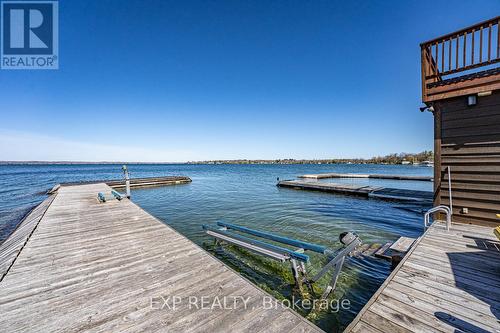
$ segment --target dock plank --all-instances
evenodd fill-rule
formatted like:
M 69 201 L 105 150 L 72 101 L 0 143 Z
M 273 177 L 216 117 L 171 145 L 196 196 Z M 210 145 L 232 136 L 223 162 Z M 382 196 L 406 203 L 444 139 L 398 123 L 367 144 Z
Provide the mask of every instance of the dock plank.
M 390 246 L 390 249 L 400 252 L 405 253 L 410 249 L 412 245 L 415 241 L 415 238 L 404 237 L 400 237 L 395 243 Z
M 379 314 L 372 311 L 367 311 L 363 320 L 363 321 L 372 326 L 378 329 L 382 332 L 406 333 L 412 332 L 403 327 L 396 324 L 386 317 L 387 311 L 383 311 Z
M 0 244 L 0 283 L 12 265 L 34 230 L 35 229 L 53 200 L 55 196 L 51 196 L 46 199 L 43 202 L 28 213 L 9 237 Z
M 112 190 L 108 185 L 101 183 L 59 187 L 52 201 L 14 259 L 0 284 L 0 315 L 3 327 L 8 327 L 9 332 L 142 332 L 146 331 L 191 332 L 219 331 L 223 332 L 271 330 L 277 332 L 300 331 L 321 333 L 320 329 L 292 310 L 280 307 L 263 310 L 264 298 L 270 296 L 202 249 L 128 200 L 99 203 L 96 194 Z M 188 306 L 189 296 L 205 296 L 210 299 L 239 296 L 250 297 L 251 308 L 240 307 L 233 310 L 216 308 L 205 309 Z M 152 306 L 152 300 L 177 295 L 183 302 L 175 309 L 159 309 Z

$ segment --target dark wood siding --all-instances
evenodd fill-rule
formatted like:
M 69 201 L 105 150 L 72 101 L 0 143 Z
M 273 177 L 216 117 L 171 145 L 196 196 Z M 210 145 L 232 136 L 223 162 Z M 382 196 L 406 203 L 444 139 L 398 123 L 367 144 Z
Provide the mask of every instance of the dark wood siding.
M 500 91 L 496 90 L 489 96 L 478 97 L 476 106 L 467 106 L 467 97 L 461 97 L 439 101 L 437 105 L 439 109 L 441 121 L 441 133 L 440 157 L 438 151 L 435 158 L 441 161 L 440 171 L 442 176 L 440 184 L 437 189 L 438 202 L 449 206 L 448 179 L 445 167 L 450 166 L 451 172 L 454 221 L 461 222 L 494 225 L 500 224 L 500 220 L 495 215 L 500 212 Z M 468 208 L 468 213 L 464 215 L 463 208 Z

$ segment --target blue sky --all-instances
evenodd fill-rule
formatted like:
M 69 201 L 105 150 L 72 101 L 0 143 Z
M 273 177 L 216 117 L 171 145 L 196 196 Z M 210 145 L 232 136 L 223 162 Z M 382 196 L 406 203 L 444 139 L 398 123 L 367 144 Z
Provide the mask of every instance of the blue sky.
M 421 105 L 419 43 L 500 14 L 500 0 L 458 1 L 162 1 L 109 1 L 95 0 L 77 1 L 61 0 L 59 6 L 59 71 L 0 71 L 0 160 L 149 161 L 179 161 L 217 159 L 241 159 L 367 157 L 395 152 L 415 152 L 433 148 L 432 115 L 418 110 Z

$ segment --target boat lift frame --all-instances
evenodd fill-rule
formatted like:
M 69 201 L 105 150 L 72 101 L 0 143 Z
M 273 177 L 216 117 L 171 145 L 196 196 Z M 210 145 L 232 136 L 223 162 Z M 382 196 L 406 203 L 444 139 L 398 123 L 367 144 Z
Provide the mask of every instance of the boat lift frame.
M 327 298 L 335 288 L 346 257 L 358 247 L 362 243 L 359 237 L 353 232 L 345 232 L 340 235 L 340 242 L 344 245 L 341 249 L 335 252 L 324 246 L 310 243 L 244 227 L 237 225 L 219 221 L 216 226 L 206 225 L 202 225 L 207 234 L 215 238 L 215 244 L 220 245 L 224 242 L 245 248 L 253 252 L 281 262 L 290 262 L 292 272 L 296 286 L 302 293 L 302 285 L 306 284 L 310 291 L 313 293 L 312 285 L 324 276 L 333 269 L 333 275 L 327 287 L 321 296 L 321 299 Z M 330 258 L 329 262 L 312 278 L 308 278 L 306 265 L 309 261 L 309 257 L 304 251 L 311 251 L 325 255 Z M 247 237 L 243 235 L 232 232 L 233 231 L 250 235 L 295 247 L 295 250 L 268 243 L 258 239 Z

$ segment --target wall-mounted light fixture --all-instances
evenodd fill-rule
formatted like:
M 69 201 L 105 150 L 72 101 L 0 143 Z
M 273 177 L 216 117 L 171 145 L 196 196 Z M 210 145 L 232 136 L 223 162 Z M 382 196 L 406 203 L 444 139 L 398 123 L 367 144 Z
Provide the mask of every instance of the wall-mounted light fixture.
M 483 92 L 479 92 L 478 95 L 477 93 L 478 97 L 490 96 L 492 93 L 492 91 L 487 91 Z
M 434 110 L 433 106 L 423 106 L 425 107 L 421 107 L 419 108 L 421 112 L 429 111 L 430 112 L 434 112 Z
M 467 104 L 468 106 L 472 106 L 477 104 L 477 96 L 475 95 L 469 95 L 467 98 Z

